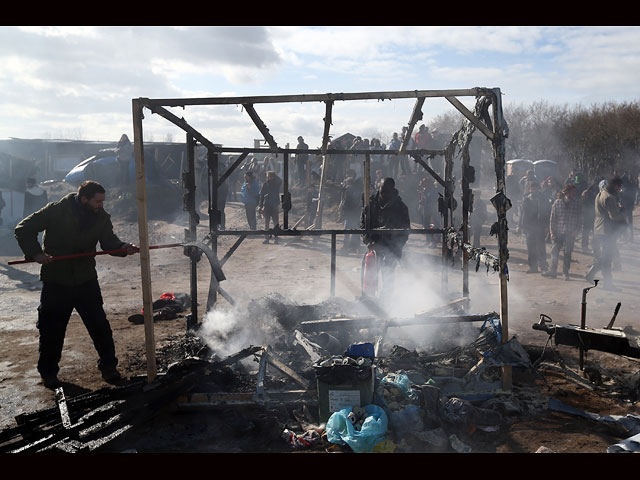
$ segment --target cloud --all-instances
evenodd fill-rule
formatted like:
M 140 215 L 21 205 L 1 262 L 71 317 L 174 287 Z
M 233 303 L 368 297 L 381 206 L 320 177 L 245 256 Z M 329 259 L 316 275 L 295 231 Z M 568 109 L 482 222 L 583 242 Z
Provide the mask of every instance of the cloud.
M 131 98 L 167 98 L 431 89 L 469 88 L 477 86 L 500 87 L 506 100 L 519 102 L 545 99 L 573 101 L 588 98 L 602 101 L 633 99 L 640 70 L 640 27 L 402 26 L 249 26 L 187 27 L 131 26 L 97 27 L 86 26 L 12 27 L 0 27 L 0 89 L 2 93 L 0 129 L 5 136 L 30 137 L 49 131 L 78 131 L 79 127 L 90 140 L 117 138 L 124 132 L 131 134 Z M 297 135 L 318 137 L 322 115 L 302 104 L 279 106 L 280 112 L 258 107 L 280 143 L 294 142 Z M 201 132 L 214 131 L 212 138 L 229 145 L 259 136 L 252 124 L 241 123 L 242 111 L 218 113 L 217 106 L 205 114 L 188 108 L 181 112 L 185 119 L 196 118 Z M 335 128 L 350 130 L 405 124 L 409 115 L 399 108 L 391 114 L 349 103 L 348 108 L 336 105 Z M 177 128 L 160 121 L 157 137 Z M 425 115 L 435 114 L 431 99 L 425 107 Z

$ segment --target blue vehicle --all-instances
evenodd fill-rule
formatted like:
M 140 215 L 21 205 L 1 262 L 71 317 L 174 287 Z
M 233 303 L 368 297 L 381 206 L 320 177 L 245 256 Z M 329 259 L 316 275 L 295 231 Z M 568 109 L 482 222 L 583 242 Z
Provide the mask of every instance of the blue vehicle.
M 124 162 L 118 159 L 118 149 L 105 149 L 98 152 L 98 153 L 84 160 L 73 168 L 64 178 L 64 181 L 74 186 L 78 186 L 86 180 L 94 180 L 106 187 L 123 187 L 131 184 L 135 184 L 136 175 L 134 158 L 132 154 L 129 160 Z M 161 183 L 153 162 L 145 162 L 145 169 L 146 181 L 150 183 Z

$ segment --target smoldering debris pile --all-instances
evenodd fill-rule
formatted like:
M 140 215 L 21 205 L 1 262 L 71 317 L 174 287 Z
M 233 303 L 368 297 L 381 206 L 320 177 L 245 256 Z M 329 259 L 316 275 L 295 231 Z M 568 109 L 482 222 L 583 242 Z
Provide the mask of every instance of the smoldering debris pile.
M 493 439 L 520 418 L 567 408 L 530 392 L 502 390 L 502 373 L 505 366 L 540 377 L 525 348 L 515 338 L 503 343 L 498 315 L 436 317 L 440 321 L 460 318 L 473 321 L 424 324 L 426 317 L 406 328 L 428 328 L 427 342 L 417 346 L 397 344 L 389 331 L 405 329 L 399 323 L 375 317 L 370 302 L 333 299 L 318 305 L 295 305 L 280 295 L 270 295 L 251 302 L 246 309 L 207 319 L 200 328 L 163 346 L 158 355 L 161 374 L 150 384 L 134 378 L 129 384 L 65 400 L 63 391 L 57 392 L 57 407 L 17 417 L 18 426 L 0 433 L 0 450 L 7 452 L 123 452 L 435 452 L 490 452 Z M 240 344 L 234 333 L 241 322 L 250 323 L 240 336 L 243 346 L 229 353 L 228 349 Z M 640 419 L 625 417 L 626 432 L 635 435 Z M 222 321 L 234 314 L 228 325 L 214 329 L 209 322 Z

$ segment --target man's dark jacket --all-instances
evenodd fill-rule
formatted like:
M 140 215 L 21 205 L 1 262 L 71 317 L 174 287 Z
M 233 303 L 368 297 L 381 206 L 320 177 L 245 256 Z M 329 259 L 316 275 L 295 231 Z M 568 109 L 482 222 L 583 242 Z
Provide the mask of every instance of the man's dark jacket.
M 14 233 L 18 243 L 27 260 L 32 260 L 34 256 L 42 252 L 51 256 L 59 256 L 83 253 L 96 252 L 96 246 L 99 241 L 102 250 L 121 249 L 125 244 L 114 233 L 110 215 L 103 210 L 96 214 L 88 211 L 77 199 L 77 194 L 72 193 L 55 202 L 50 203 L 22 220 L 16 227 Z M 55 261 L 41 266 L 40 280 L 67 286 L 76 286 L 97 278 L 96 264 L 94 255 L 72 259 Z M 42 249 L 37 239 L 40 231 L 45 231 Z M 127 256 L 123 253 L 114 256 Z
M 278 207 L 280 203 L 280 190 L 282 183 L 282 179 L 276 175 L 272 180 L 268 180 L 263 183 L 260 193 L 260 198 L 259 207 L 273 209 Z
M 391 199 L 385 205 L 382 200 L 379 192 L 371 196 L 369 204 L 368 213 L 371 228 L 382 228 L 397 229 L 410 228 L 410 221 L 408 208 L 399 195 L 397 189 L 394 189 L 394 193 Z M 403 248 L 408 239 L 408 233 L 397 233 L 384 235 L 373 232 L 371 235 L 363 234 L 363 242 L 366 244 L 373 242 L 377 245 L 389 248 L 399 258 Z M 365 228 L 365 215 L 368 209 L 364 208 L 361 220 L 361 228 Z

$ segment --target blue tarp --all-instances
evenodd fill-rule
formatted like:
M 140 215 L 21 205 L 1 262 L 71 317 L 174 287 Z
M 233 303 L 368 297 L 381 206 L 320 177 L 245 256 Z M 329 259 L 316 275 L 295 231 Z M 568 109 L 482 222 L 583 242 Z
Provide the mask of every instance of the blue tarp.
M 104 152 L 88 158 L 77 165 L 65 176 L 64 181 L 74 186 L 78 186 L 86 180 L 94 180 L 106 187 L 121 186 L 135 183 L 136 176 L 135 167 L 135 163 L 133 155 L 128 163 L 127 168 L 126 175 L 120 171 L 121 166 L 118 161 L 116 152 Z M 151 163 L 145 170 L 145 175 L 147 183 L 159 183 L 160 178 Z

